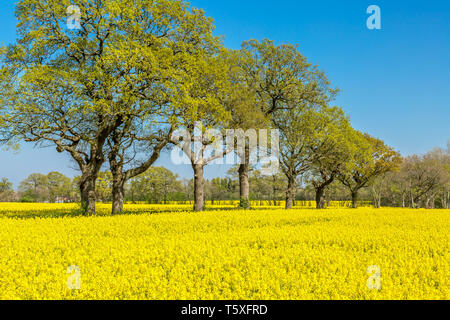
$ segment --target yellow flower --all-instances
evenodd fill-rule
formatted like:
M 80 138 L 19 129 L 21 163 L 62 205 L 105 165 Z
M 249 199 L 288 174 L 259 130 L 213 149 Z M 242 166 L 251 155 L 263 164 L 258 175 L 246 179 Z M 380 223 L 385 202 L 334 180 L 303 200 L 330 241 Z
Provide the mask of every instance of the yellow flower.
M 263 207 L 255 211 L 219 210 L 202 213 L 186 213 L 192 205 L 172 203 L 168 205 L 127 204 L 124 210 L 132 214 L 110 216 L 110 205 L 98 204 L 98 217 L 70 216 L 76 205 L 68 204 L 0 204 L 0 299 L 342 299 L 449 299 L 450 252 L 448 248 L 450 224 L 449 210 L 374 209 L 370 208 L 346 209 L 344 205 L 321 211 L 298 209 L 287 211 L 277 208 Z M 381 290 L 370 290 L 367 285 L 372 275 L 366 272 L 370 266 L 377 266 L 380 271 Z M 217 204 L 217 208 L 236 204 Z

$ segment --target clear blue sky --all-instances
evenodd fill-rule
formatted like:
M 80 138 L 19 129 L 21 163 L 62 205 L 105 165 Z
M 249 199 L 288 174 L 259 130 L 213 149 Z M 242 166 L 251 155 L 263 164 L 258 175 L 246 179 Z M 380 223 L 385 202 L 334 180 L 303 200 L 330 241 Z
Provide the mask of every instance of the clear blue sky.
M 207 14 L 215 19 L 216 35 L 223 35 L 227 47 L 238 48 L 243 40 L 269 38 L 279 43 L 298 43 L 303 54 L 325 71 L 334 85 L 342 90 L 336 102 L 350 115 L 354 126 L 384 140 L 403 154 L 424 153 L 436 146 L 445 147 L 450 134 L 450 0 L 397 0 L 393 1 L 365 0 L 328 1 L 322 0 L 228 0 L 224 1 L 206 0 L 191 0 L 192 5 L 205 10 Z M 72 176 L 76 174 L 68 156 L 59 154 L 51 148 L 38 150 L 24 145 L 20 153 L 0 151 L 0 177 L 7 177 L 16 184 L 32 172 L 47 172 L 56 170 Z M 2 0 L 0 15 L 0 43 L 11 43 L 15 38 L 14 2 Z M 367 15 L 366 10 L 373 3 L 381 8 L 382 30 L 369 30 L 366 26 Z M 165 165 L 185 177 L 193 176 L 189 166 L 177 167 L 170 165 L 167 156 L 162 156 L 157 165 Z M 223 174 L 227 168 L 212 167 L 205 170 L 208 178 Z

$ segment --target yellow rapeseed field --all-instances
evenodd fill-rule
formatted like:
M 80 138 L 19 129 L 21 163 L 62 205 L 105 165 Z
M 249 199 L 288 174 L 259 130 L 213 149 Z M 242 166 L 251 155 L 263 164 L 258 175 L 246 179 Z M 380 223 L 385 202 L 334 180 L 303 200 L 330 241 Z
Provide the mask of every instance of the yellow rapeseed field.
M 190 205 L 153 206 L 147 205 L 127 205 L 125 209 L 133 214 L 109 216 L 109 205 L 99 205 L 100 216 L 91 217 L 71 216 L 70 211 L 77 207 L 67 204 L 0 204 L 0 299 L 295 299 L 449 299 L 450 259 L 449 242 L 450 214 L 448 210 L 375 209 L 363 208 L 355 210 L 334 208 L 326 210 L 298 209 L 291 211 L 263 209 L 254 211 L 214 210 L 203 213 L 182 212 L 189 209 Z

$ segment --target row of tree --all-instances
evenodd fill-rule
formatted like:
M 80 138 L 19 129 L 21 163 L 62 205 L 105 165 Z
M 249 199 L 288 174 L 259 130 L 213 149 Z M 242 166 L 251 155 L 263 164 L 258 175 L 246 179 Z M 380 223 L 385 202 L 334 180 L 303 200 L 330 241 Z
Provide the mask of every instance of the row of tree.
M 101 169 L 107 164 L 111 175 L 111 195 L 114 213 L 122 212 L 127 182 L 132 181 L 144 188 L 152 188 L 141 175 L 149 170 L 164 150 L 179 145 L 189 159 L 194 172 L 193 193 L 195 211 L 203 211 L 206 183 L 203 175 L 205 166 L 233 151 L 239 160 L 238 172 L 240 207 L 249 208 L 251 181 L 256 191 L 258 183 L 250 180 L 251 158 L 264 150 L 251 142 L 252 129 L 277 129 L 280 137 L 280 168 L 287 182 L 283 187 L 288 209 L 293 207 L 300 177 L 308 176 L 314 188 L 319 209 L 325 206 L 325 190 L 337 180 L 349 189 L 355 207 L 361 190 L 369 186 L 379 177 L 398 168 L 402 162 L 399 154 L 379 140 L 352 128 L 343 109 L 330 105 L 339 90 L 332 88 L 325 74 L 309 62 L 294 45 L 276 45 L 270 40 L 243 42 L 241 50 L 230 50 L 224 47 L 219 38 L 213 35 L 213 21 L 200 10 L 192 8 L 183 0 L 78 1 L 81 11 L 80 29 L 69 29 L 66 25 L 66 7 L 62 1 L 19 0 L 17 4 L 18 42 L 2 49 L 0 76 L 0 140 L 7 145 L 14 146 L 24 141 L 43 146 L 54 145 L 57 151 L 69 154 L 81 172 L 78 184 L 82 206 L 87 214 L 94 214 Z M 236 137 L 245 136 L 243 149 L 237 148 L 234 142 L 217 147 L 218 135 L 224 136 L 228 129 L 236 129 Z M 181 128 L 187 130 L 188 135 L 173 135 Z M 199 123 L 202 129 L 200 136 L 195 132 Z M 213 128 L 216 135 L 207 134 Z
M 450 208 L 450 141 L 447 150 L 443 150 L 438 148 L 422 156 L 415 155 L 405 158 L 398 171 L 387 173 L 375 179 L 369 188 L 375 207 L 386 206 L 396 206 L 417 208 L 422 207 L 430 209 L 437 207 L 442 208 Z
M 394 207 L 428 208 L 450 208 L 450 142 L 447 150 L 437 148 L 422 156 L 413 155 L 403 159 L 400 169 L 380 175 L 360 191 L 360 200 L 371 201 L 375 207 L 387 206 Z M 194 179 L 179 179 L 178 175 L 163 167 L 153 167 L 144 173 L 128 181 L 125 187 L 125 200 L 132 203 L 141 202 L 156 204 L 165 204 L 171 202 L 190 202 L 194 200 Z M 76 202 L 80 200 L 78 189 L 79 177 L 71 179 L 58 172 L 52 172 L 47 175 L 35 173 L 20 183 L 16 193 L 11 183 L 4 177 L 0 182 L 0 202 Z M 288 183 L 286 176 L 282 172 L 271 175 L 262 175 L 260 171 L 250 166 L 249 175 L 249 199 L 253 201 L 264 201 L 276 206 L 284 199 Z M 240 199 L 239 180 L 239 166 L 231 168 L 226 177 L 220 177 L 205 181 L 204 201 L 209 200 L 212 204 L 222 201 L 235 201 Z M 312 175 L 302 175 L 296 182 L 294 201 L 311 201 L 316 199 L 316 178 Z M 337 179 L 328 185 L 324 191 L 324 202 L 337 201 L 347 201 L 351 199 L 352 190 Z M 108 171 L 101 171 L 96 184 L 96 202 L 112 202 L 111 194 L 113 182 L 112 174 Z

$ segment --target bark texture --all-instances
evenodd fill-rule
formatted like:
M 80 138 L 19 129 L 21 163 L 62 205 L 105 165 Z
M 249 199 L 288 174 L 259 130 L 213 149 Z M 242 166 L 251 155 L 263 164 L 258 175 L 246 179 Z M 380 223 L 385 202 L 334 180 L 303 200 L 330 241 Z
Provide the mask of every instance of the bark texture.
M 286 209 L 293 209 L 295 198 L 296 191 L 296 187 L 295 178 L 291 177 L 289 177 L 288 180 L 288 185 L 286 193 Z
M 319 209 L 324 209 L 325 207 L 325 187 L 321 187 L 323 186 L 316 188 L 316 208 Z
M 86 215 L 91 215 L 95 214 L 95 207 L 96 199 L 95 188 L 95 184 L 97 177 L 94 173 L 87 172 L 82 175 L 80 183 L 81 206 L 83 211 Z
M 356 209 L 357 207 L 358 209 L 358 191 L 353 191 L 351 197 L 352 195 L 352 208 Z
M 204 176 L 203 178 L 204 165 L 202 164 L 195 164 L 193 165 L 194 175 L 194 211 L 199 212 L 205 211 L 204 210 Z
M 240 165 L 239 170 L 239 175 L 240 197 L 240 208 L 249 209 L 250 207 L 249 197 L 250 191 L 249 179 L 250 157 L 250 151 L 248 146 L 246 146 L 244 159 L 241 159 L 242 164 Z

